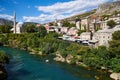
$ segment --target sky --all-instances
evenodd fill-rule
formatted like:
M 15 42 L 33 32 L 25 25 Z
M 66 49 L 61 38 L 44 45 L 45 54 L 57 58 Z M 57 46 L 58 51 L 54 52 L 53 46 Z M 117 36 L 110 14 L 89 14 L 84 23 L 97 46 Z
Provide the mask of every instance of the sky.
M 83 13 L 89 11 L 98 7 L 98 5 L 109 2 L 112 2 L 116 0 L 0 0 L 0 18 L 4 18 L 9 20 L 13 20 L 13 13 L 16 12 L 17 17 L 16 15 L 17 22 L 33 22 L 42 23 L 40 24 L 45 23 L 53 21 L 57 19 L 57 20 L 62 19 L 78 14 Z

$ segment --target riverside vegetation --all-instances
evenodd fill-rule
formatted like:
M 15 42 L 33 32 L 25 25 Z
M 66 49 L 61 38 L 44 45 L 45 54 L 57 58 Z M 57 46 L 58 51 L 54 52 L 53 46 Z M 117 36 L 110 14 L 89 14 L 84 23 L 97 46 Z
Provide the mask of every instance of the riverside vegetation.
M 7 76 L 8 76 L 6 71 L 4 67 L 4 65 L 9 63 L 9 57 L 4 51 L 0 51 L 0 80 L 7 80 Z
M 107 49 L 106 47 L 102 46 L 100 46 L 97 48 L 90 49 L 89 47 L 78 44 L 65 41 L 61 40 L 59 40 L 56 38 L 60 35 L 54 32 L 47 33 L 44 27 L 39 27 L 37 32 L 32 30 L 32 32 L 30 31 L 23 34 L 11 34 L 13 33 L 0 34 L 0 44 L 5 46 L 9 46 L 12 47 L 26 50 L 34 52 L 35 54 L 46 55 L 54 55 L 59 54 L 64 58 L 66 59 L 68 56 L 72 56 L 73 57 L 69 58 L 70 64 L 77 64 L 82 65 L 84 64 L 90 67 L 98 69 L 105 68 L 107 70 L 112 70 L 114 72 L 120 72 L 120 38 L 120 31 L 116 31 L 113 35 L 113 40 L 108 43 L 110 43 L 110 47 Z

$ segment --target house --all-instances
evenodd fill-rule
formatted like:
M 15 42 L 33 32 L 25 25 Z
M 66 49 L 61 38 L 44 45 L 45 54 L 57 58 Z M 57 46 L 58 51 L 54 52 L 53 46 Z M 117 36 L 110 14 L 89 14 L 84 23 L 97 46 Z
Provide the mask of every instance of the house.
M 60 33 L 61 32 L 62 34 L 66 34 L 68 30 L 68 27 L 61 27 Z
M 109 27 L 107 24 L 108 21 L 113 20 L 117 23 L 118 26 L 120 23 L 120 16 L 113 16 L 111 17 L 107 20 L 103 21 L 101 21 L 101 28 L 104 29 L 108 29 Z
M 81 28 L 79 29 L 84 30 L 88 27 L 88 19 L 86 18 L 82 19 L 81 20 Z
M 79 29 L 80 29 L 80 21 L 81 21 L 77 16 L 75 20 L 76 28 Z
M 77 33 L 78 31 L 79 30 L 74 27 L 72 27 L 68 30 L 67 35 L 75 36 L 79 35 Z
M 109 43 L 108 42 L 112 40 L 112 34 L 116 31 L 120 30 L 120 25 L 119 25 L 115 26 L 115 27 L 111 29 L 107 29 L 99 30 L 98 31 L 94 33 L 93 38 L 93 40 L 97 40 L 98 42 L 98 46 L 105 45 L 103 46 L 109 47 Z
M 90 40 L 91 38 L 91 33 L 89 32 L 84 32 L 80 34 L 80 39 L 85 40 Z

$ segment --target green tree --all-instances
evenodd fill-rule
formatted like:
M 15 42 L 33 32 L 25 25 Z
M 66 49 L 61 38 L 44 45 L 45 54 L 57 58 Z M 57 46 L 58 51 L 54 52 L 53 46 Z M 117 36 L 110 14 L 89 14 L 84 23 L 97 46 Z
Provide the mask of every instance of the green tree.
M 27 25 L 23 25 L 23 31 L 29 33 L 31 33 L 36 32 L 35 25 L 33 24 L 25 24 Z
M 37 28 L 38 33 L 37 34 L 38 37 L 42 37 L 46 36 L 47 32 L 44 26 L 41 26 Z
M 7 25 L 0 25 L 0 33 L 10 33 L 11 26 Z
M 66 20 L 63 21 L 63 26 L 68 27 L 70 27 L 70 23 Z
M 112 36 L 113 40 L 109 42 L 110 46 L 109 45 L 109 50 L 112 56 L 113 58 L 113 56 L 116 57 L 120 57 L 120 31 L 116 31 L 112 34 L 113 38 Z
M 119 31 L 115 31 L 113 35 L 112 33 L 112 35 L 113 40 L 120 40 L 120 29 Z
M 110 27 L 108 28 L 112 28 L 115 27 L 116 23 L 114 20 L 111 20 L 107 22 L 107 25 Z
M 110 67 L 109 65 L 110 69 L 111 69 L 115 72 L 120 72 L 120 58 L 112 58 L 110 61 Z
M 7 55 L 6 54 L 4 51 L 0 51 L 0 65 L 8 64 L 9 62 L 9 56 Z

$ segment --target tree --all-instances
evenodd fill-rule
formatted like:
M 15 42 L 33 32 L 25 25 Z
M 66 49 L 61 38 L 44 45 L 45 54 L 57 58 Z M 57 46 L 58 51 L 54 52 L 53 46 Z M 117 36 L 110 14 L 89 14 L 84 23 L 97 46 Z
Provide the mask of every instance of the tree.
M 7 54 L 3 51 L 0 51 L 0 65 L 3 65 L 7 63 L 8 64 L 9 63 L 9 59 L 8 55 L 5 55 Z
M 110 61 L 110 66 L 109 67 L 115 72 L 120 72 L 120 58 L 112 58 Z
M 115 27 L 116 23 L 114 20 L 111 20 L 107 22 L 107 25 L 110 27 L 108 28 L 112 28 Z
M 120 29 L 119 31 L 115 31 L 112 35 L 113 40 L 120 40 Z
M 0 33 L 10 33 L 11 26 L 7 25 L 0 25 Z
M 38 33 L 38 37 L 42 37 L 46 36 L 47 32 L 44 26 L 39 26 L 37 29 Z
M 109 45 L 109 50 L 112 56 L 119 57 L 120 57 L 120 31 L 117 31 L 112 34 L 113 38 L 113 40 L 109 42 L 110 46 Z
M 23 31 L 29 33 L 36 32 L 34 24 L 25 24 L 27 25 L 23 25 Z
M 63 21 L 63 26 L 68 27 L 69 27 L 70 23 L 66 20 Z

